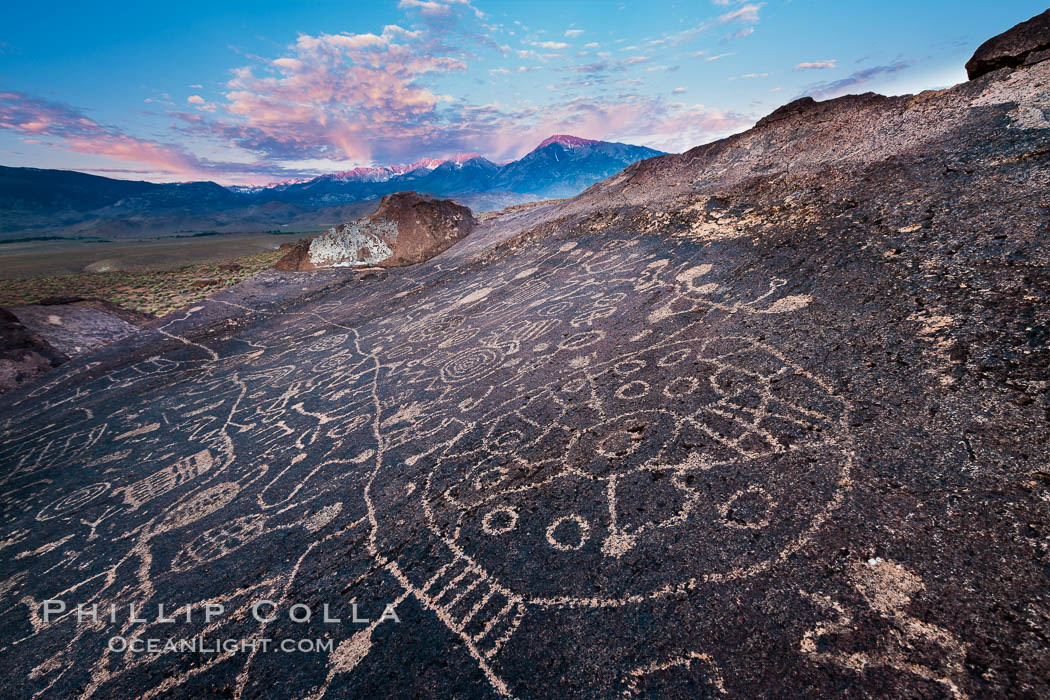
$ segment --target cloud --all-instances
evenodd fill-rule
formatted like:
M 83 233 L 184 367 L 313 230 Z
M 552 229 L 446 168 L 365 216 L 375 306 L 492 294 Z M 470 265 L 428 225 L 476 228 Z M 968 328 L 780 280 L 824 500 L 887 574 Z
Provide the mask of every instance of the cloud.
M 725 24 L 734 22 L 755 23 L 759 22 L 759 10 L 763 7 L 765 3 L 761 3 L 747 4 L 723 14 L 718 17 L 718 23 Z
M 816 83 L 810 86 L 799 97 L 808 96 L 818 99 L 825 99 L 845 94 L 859 86 L 873 81 L 879 78 L 889 76 L 908 69 L 913 65 L 913 61 L 899 61 L 891 64 L 873 67 L 856 72 L 845 78 L 836 81 Z
M 469 7 L 479 18 L 484 17 L 484 14 L 472 6 L 469 0 L 399 0 L 398 9 L 411 9 L 418 10 L 425 16 L 446 16 L 452 14 L 456 5 Z
M 424 12 L 437 13 L 443 13 L 449 11 L 449 6 L 442 3 L 422 0 L 399 0 L 398 9 L 418 9 Z
M 622 69 L 622 67 L 612 65 L 605 62 L 595 62 L 597 63 L 570 65 L 566 67 L 568 70 L 579 73 L 604 73 Z
M 748 25 L 753 25 L 759 22 L 759 12 L 766 2 L 758 3 L 748 3 L 720 15 L 715 19 L 704 21 L 693 27 L 677 32 L 664 35 L 661 39 L 650 41 L 649 45 L 667 45 L 671 46 L 684 44 L 718 26 L 735 23 L 742 23 Z M 751 27 L 745 27 L 737 31 L 726 35 L 721 40 L 725 41 L 748 36 L 755 30 Z M 713 4 L 721 6 L 729 6 L 742 0 L 715 0 Z
M 686 89 L 683 87 L 677 87 L 672 90 L 672 94 L 682 94 L 686 92 Z
M 442 54 L 444 34 L 409 31 L 391 24 L 380 34 L 340 34 L 300 35 L 287 55 L 236 69 L 225 94 L 227 118 L 190 126 L 194 130 L 227 138 L 241 148 L 280 160 L 333 158 L 366 163 L 383 150 L 377 144 L 416 141 L 425 142 L 441 126 L 440 107 L 453 100 L 422 85 L 424 76 L 464 71 L 467 65 L 460 59 Z M 395 145 L 386 150 L 396 152 L 403 146 Z
M 583 34 L 585 30 L 575 29 L 569 29 L 564 32 L 564 37 L 574 38 L 579 36 Z
M 196 105 L 203 105 L 206 101 L 201 96 L 197 95 L 193 95 L 187 98 L 188 103 Z
M 706 57 L 704 60 L 707 62 L 711 62 L 716 61 L 729 56 L 735 55 L 736 52 L 728 52 L 712 56 Z
M 723 37 L 723 41 L 727 41 L 746 37 L 754 33 L 754 27 L 745 27 L 735 32 L 728 34 Z
M 829 59 L 829 60 L 810 62 L 803 62 L 796 65 L 793 70 L 796 71 L 817 70 L 826 69 L 832 69 L 837 67 L 837 59 Z
M 738 76 L 730 77 L 729 80 L 734 81 L 740 79 L 751 79 L 764 78 L 769 76 L 769 73 L 747 73 Z
M 134 137 L 124 133 L 118 128 L 101 124 L 72 107 L 19 92 L 0 92 L 0 128 L 22 134 L 33 142 L 46 144 L 71 152 L 96 155 L 153 167 L 152 171 L 201 178 L 213 175 L 216 171 L 227 172 L 246 169 L 245 164 L 214 163 L 197 158 L 178 146 Z
M 567 48 L 570 45 L 564 42 L 548 41 L 542 42 L 528 42 L 532 45 L 541 48 L 551 50 L 558 50 Z

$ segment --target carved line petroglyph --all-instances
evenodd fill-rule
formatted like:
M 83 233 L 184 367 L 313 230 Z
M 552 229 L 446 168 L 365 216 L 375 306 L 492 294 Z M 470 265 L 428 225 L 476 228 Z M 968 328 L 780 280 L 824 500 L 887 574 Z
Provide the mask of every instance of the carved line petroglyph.
M 831 635 L 850 635 L 857 629 L 853 615 L 839 603 L 827 596 L 799 591 L 820 608 L 835 613 L 834 621 L 820 623 L 804 634 L 800 644 L 801 651 L 819 661 L 843 667 L 861 674 L 869 668 L 889 667 L 942 685 L 955 699 L 968 697 L 958 685 L 966 674 L 965 663 L 967 645 L 943 628 L 924 622 L 904 612 L 913 595 L 924 590 L 925 586 L 920 578 L 897 563 L 877 558 L 853 565 L 850 572 L 851 583 L 864 599 L 870 609 L 892 623 L 893 627 L 879 648 L 870 651 L 848 652 L 821 651 L 820 638 Z M 918 663 L 911 658 L 918 650 L 931 645 L 939 649 L 943 671 Z
M 661 663 L 654 663 L 634 669 L 628 675 L 628 684 L 624 695 L 628 697 L 641 695 L 639 688 L 640 681 L 645 677 L 672 669 L 683 667 L 687 670 L 692 670 L 693 661 L 700 661 L 707 671 L 709 682 L 720 695 L 726 695 L 723 677 L 719 668 L 710 655 L 699 652 L 692 652 Z

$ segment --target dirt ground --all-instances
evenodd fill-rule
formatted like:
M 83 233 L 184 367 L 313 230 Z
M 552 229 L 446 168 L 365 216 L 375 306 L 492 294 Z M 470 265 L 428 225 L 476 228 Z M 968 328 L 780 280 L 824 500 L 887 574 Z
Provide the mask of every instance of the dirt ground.
M 230 286 L 271 266 L 283 253 L 277 250 L 264 250 L 247 255 L 154 269 L 69 274 L 49 276 L 38 276 L 16 279 L 0 279 L 0 306 L 13 306 L 32 303 L 54 296 L 79 296 L 103 299 L 140 311 L 160 316 L 204 298 L 218 290 Z

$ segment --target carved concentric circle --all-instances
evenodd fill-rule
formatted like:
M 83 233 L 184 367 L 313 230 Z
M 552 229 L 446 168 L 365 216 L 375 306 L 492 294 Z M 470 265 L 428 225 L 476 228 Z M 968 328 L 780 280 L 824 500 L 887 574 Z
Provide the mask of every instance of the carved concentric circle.
M 442 366 L 440 374 L 442 380 L 449 384 L 459 384 L 479 379 L 498 369 L 503 363 L 503 353 L 496 348 L 488 347 L 477 347 L 461 352 L 449 360 Z
M 110 487 L 109 483 L 103 482 L 87 486 L 72 492 L 50 503 L 41 510 L 35 518 L 39 521 L 45 521 L 73 514 L 108 491 Z

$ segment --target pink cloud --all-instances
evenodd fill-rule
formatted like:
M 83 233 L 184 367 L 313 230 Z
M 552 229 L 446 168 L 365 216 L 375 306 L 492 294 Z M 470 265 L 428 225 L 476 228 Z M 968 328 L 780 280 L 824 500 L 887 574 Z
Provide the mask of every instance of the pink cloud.
M 73 108 L 63 104 L 38 98 L 19 92 L 0 92 L 0 128 L 27 135 L 26 142 L 56 147 L 71 152 L 94 155 L 151 167 L 150 172 L 199 179 L 214 177 L 220 173 L 226 175 L 249 172 L 260 164 L 215 163 L 198 158 L 178 146 L 135 137 L 124 133 L 115 127 L 101 124 Z
M 796 65 L 793 70 L 796 71 L 812 70 L 831 69 L 837 67 L 837 60 L 833 59 L 810 62 L 803 62 Z
M 724 24 L 734 22 L 757 23 L 759 20 L 759 10 L 763 7 L 765 3 L 756 3 L 754 4 L 747 4 L 719 16 L 718 22 Z
M 276 158 L 323 158 L 363 162 L 371 160 L 377 142 L 409 138 L 426 139 L 442 105 L 452 100 L 420 84 L 425 75 L 466 70 L 466 65 L 460 59 L 431 52 L 424 33 L 390 25 L 380 34 L 342 34 L 300 35 L 287 56 L 262 61 L 262 71 L 250 66 L 237 69 L 227 86 L 225 109 L 228 118 L 208 122 L 207 129 L 243 147 Z

